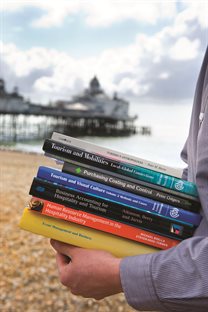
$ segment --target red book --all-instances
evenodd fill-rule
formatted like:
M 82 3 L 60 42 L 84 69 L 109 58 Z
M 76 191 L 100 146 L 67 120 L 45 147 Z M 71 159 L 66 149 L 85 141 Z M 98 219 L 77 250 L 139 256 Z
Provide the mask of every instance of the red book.
M 84 211 L 71 208 L 52 202 L 38 198 L 33 197 L 31 200 L 29 205 L 32 210 L 36 210 L 45 215 L 64 220 L 102 231 L 133 240 L 142 243 L 162 249 L 167 249 L 176 246 L 179 242 L 179 241 L 135 227 L 116 221 L 106 218 L 89 213 Z

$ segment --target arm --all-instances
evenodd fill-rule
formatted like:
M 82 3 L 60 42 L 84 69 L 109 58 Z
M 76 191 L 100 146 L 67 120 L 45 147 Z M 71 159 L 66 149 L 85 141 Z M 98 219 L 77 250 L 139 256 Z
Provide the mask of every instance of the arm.
M 187 164 L 188 164 L 188 160 L 187 149 L 187 140 L 182 150 L 181 155 L 182 160 Z M 188 165 L 187 167 L 183 169 L 182 178 L 182 179 L 187 180 L 188 178 Z

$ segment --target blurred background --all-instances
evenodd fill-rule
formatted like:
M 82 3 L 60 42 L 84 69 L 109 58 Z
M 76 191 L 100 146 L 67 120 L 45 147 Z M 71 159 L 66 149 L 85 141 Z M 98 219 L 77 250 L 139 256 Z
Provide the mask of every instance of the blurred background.
M 118 149 L 124 150 L 142 157 L 177 166 L 182 166 L 179 154 L 187 135 L 195 85 L 207 42 L 207 1 L 98 1 L 72 1 L 68 0 L 50 1 L 3 0 L 0 7 L 1 21 L 0 62 L 0 78 L 4 80 L 6 92 L 11 94 L 17 92 L 24 97 L 24 101 L 40 105 L 51 105 L 59 101 L 70 101 L 74 95 L 81 94 L 88 86 L 91 79 L 96 75 L 104 92 L 111 98 L 116 91 L 117 96 L 129 102 L 129 115 L 138 115 L 135 125 L 150 127 L 152 135 L 144 137 L 137 135 L 126 138 L 89 138 L 89 140 Z M 41 143 L 32 142 L 32 146 L 29 145 L 28 150 L 40 150 Z M 27 149 L 27 146 L 17 145 L 21 149 Z
M 98 136 L 81 133 L 80 138 L 108 147 L 161 163 L 182 168 L 184 165 L 180 159 L 180 152 L 187 137 L 196 82 L 207 43 L 208 22 L 207 17 L 208 3 L 204 1 L 164 1 L 88 0 L 84 1 L 58 0 L 0 0 L 0 120 L 1 204 L 1 250 L 3 277 L 1 281 L 1 311 L 133 311 L 125 302 L 123 295 L 97 302 L 70 296 L 68 290 L 60 286 L 57 276 L 53 251 L 49 247 L 48 240 L 19 230 L 17 225 L 23 209 L 29 198 L 28 193 L 31 182 L 40 164 L 54 165 L 51 160 L 42 157 L 41 147 L 44 137 L 33 135 L 37 128 L 43 135 L 42 128 L 49 112 L 61 111 L 69 114 L 93 114 L 108 123 L 109 119 L 105 111 L 105 103 L 110 107 L 116 103 L 127 108 L 123 114 L 116 105 L 114 111 L 109 113 L 114 120 L 131 120 L 134 131 L 130 131 L 129 135 L 107 135 L 103 134 Z M 17 134 L 21 132 L 30 133 L 26 140 Z M 93 108 L 89 102 L 81 102 L 88 99 L 95 99 Z M 47 111 L 43 117 L 40 112 Z

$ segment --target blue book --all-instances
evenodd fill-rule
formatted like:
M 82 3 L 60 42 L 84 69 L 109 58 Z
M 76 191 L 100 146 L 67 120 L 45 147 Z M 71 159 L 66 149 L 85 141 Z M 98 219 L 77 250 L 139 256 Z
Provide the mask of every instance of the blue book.
M 93 196 L 101 198 L 127 206 L 141 211 L 145 211 L 157 215 L 161 215 L 161 216 L 171 220 L 177 220 L 185 224 L 191 225 L 198 226 L 201 220 L 201 216 L 199 214 L 188 211 L 153 200 L 152 199 L 136 195 L 125 191 L 86 179 L 82 178 L 69 174 L 64 173 L 56 169 L 40 166 L 37 175 L 38 178 L 49 181 L 54 183 L 63 185 L 67 187 L 84 193 Z

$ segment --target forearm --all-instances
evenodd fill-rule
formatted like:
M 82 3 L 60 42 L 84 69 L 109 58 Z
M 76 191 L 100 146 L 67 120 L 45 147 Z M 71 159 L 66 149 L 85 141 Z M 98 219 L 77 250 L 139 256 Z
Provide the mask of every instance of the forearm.
M 208 303 L 208 237 L 194 237 L 184 241 L 176 247 L 171 249 L 153 254 L 126 258 L 121 261 L 120 271 L 122 284 L 128 303 L 135 308 L 141 310 L 175 311 L 174 312 L 180 311 L 198 312 L 207 311 Z

